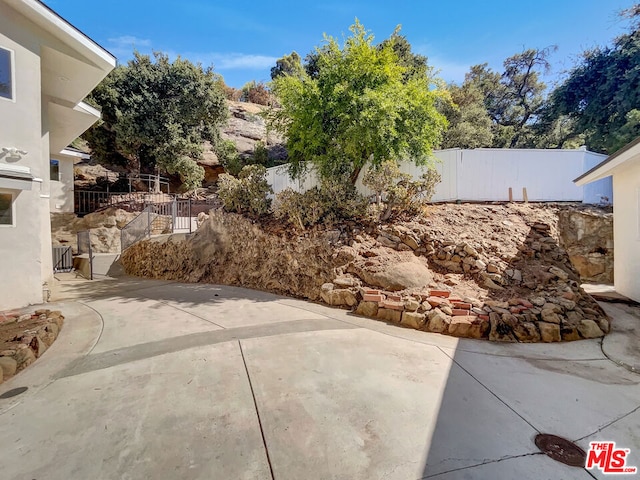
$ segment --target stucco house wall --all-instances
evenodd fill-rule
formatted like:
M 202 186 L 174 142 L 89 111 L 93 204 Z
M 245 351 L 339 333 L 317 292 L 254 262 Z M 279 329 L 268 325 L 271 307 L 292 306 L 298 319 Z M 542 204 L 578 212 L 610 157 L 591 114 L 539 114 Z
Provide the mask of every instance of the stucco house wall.
M 613 185 L 615 198 L 614 211 L 614 240 L 615 244 L 614 257 L 614 283 L 618 292 L 640 303 L 640 152 L 637 160 L 634 164 L 624 165 L 613 174 Z
M 44 180 L 48 175 L 42 160 L 49 152 L 47 131 L 41 128 L 43 109 L 41 98 L 39 39 L 28 31 L 33 27 L 0 1 L 0 47 L 12 50 L 13 54 L 15 99 L 0 98 L 0 116 L 2 124 L 0 131 L 0 147 L 19 148 L 29 153 L 13 159 L 5 153 L 0 159 L 0 163 L 30 168 L 33 176 L 43 180 L 41 183 L 33 182 L 31 190 L 2 189 L 4 193 L 12 193 L 14 200 L 14 222 L 13 226 L 1 225 L 0 230 L 0 309 L 34 303 L 39 303 L 43 301 L 42 283 L 51 281 L 51 254 L 43 256 L 44 246 L 50 244 L 50 228 L 46 220 L 49 203 L 49 183 Z
M 50 222 L 51 197 L 60 201 L 67 209 L 68 193 L 50 179 L 50 160 L 100 116 L 98 112 L 80 102 L 115 66 L 115 58 L 102 49 L 37 0 L 0 0 L 0 48 L 11 51 L 11 64 L 13 91 L 12 98 L 0 97 L 0 191 L 4 203 L 11 194 L 12 223 L 0 225 L 0 311 L 46 301 L 46 290 L 51 288 L 53 277 Z M 73 162 L 62 168 L 62 174 L 72 179 Z M 26 178 L 17 181 L 12 175 L 17 171 Z

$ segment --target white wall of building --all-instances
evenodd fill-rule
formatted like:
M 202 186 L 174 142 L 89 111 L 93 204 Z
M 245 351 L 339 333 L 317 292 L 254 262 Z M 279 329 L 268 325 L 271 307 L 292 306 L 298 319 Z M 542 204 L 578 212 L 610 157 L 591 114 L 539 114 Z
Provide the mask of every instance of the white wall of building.
M 614 208 L 614 239 L 615 243 L 614 266 L 614 281 L 616 289 L 619 293 L 636 301 L 640 302 L 640 162 L 635 161 L 635 164 L 623 165 L 615 170 L 613 177 L 613 186 L 616 196 Z
M 59 171 L 58 180 L 51 180 L 51 186 L 50 211 L 53 213 L 74 213 L 74 160 L 71 158 L 53 154 L 50 159 L 58 161 Z
M 0 158 L 0 162 L 30 168 L 33 176 L 45 180 L 48 176 L 48 164 L 49 148 L 41 127 L 42 121 L 40 60 L 38 39 L 29 32 L 29 23 L 0 2 L 0 47 L 14 50 L 15 99 L 11 100 L 0 98 L 0 147 L 16 148 L 29 152 L 18 159 L 12 159 L 6 155 Z M 14 226 L 0 226 L 0 310 L 43 301 L 42 284 L 52 273 L 43 279 L 42 272 L 44 267 L 41 256 L 46 245 L 50 249 L 50 228 L 48 223 L 44 226 L 49 214 L 48 183 L 33 182 L 31 190 L 10 190 L 15 199 Z
M 607 197 L 610 204 L 613 194 L 610 179 L 604 179 L 584 187 L 577 187 L 572 180 L 607 157 L 582 150 L 506 149 L 476 149 L 472 150 L 448 149 L 434 152 L 434 164 L 442 178 L 431 201 L 435 202 L 452 201 L 509 201 L 509 187 L 515 201 L 522 201 L 525 187 L 529 201 L 567 201 L 593 203 L 601 203 L 602 197 Z M 269 168 L 267 178 L 276 194 L 288 187 L 303 191 L 318 184 L 314 173 L 308 174 L 304 182 L 294 181 L 288 178 L 286 166 Z M 400 171 L 411 174 L 413 178 L 419 178 L 428 167 L 417 166 L 410 162 L 401 162 Z M 356 184 L 359 192 L 368 196 L 374 194 L 362 184 L 363 171 Z

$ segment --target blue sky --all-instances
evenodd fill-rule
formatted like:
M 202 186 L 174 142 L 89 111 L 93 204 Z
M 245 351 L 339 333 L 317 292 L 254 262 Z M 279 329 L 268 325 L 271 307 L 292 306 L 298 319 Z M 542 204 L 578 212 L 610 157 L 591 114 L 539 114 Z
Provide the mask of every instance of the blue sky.
M 548 81 L 552 82 L 573 65 L 577 57 L 584 49 L 606 44 L 628 28 L 616 13 L 632 5 L 634 0 L 601 0 L 473 1 L 397 0 L 329 1 L 310 4 L 290 1 L 270 1 L 141 0 L 88 1 L 84 0 L 44 0 L 51 8 L 110 51 L 123 63 L 130 59 L 134 47 L 144 53 L 157 50 L 187 58 L 207 66 L 213 64 L 216 72 L 222 75 L 228 85 L 240 87 L 249 80 L 268 81 L 276 59 L 295 50 L 303 57 L 316 46 L 321 45 L 324 33 L 340 38 L 345 35 L 356 17 L 381 41 L 392 33 L 396 25 L 402 24 L 402 31 L 416 51 L 427 56 L 430 64 L 438 68 L 443 80 L 460 82 L 471 65 L 485 62 L 499 70 L 504 59 L 526 48 L 542 48 L 557 44 L 558 49 L 551 58 L 553 69 Z

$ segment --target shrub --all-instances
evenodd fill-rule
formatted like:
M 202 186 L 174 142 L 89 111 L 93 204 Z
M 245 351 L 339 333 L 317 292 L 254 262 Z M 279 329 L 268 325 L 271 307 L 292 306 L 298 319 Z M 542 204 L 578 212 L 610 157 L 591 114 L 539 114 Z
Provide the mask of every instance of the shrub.
M 297 228 L 302 229 L 307 226 L 311 226 L 320 223 L 331 224 L 350 219 L 361 218 L 366 214 L 367 202 L 365 198 L 358 194 L 353 185 L 342 179 L 338 181 L 323 181 L 321 185 L 314 187 L 302 194 L 289 188 L 276 195 L 275 210 L 276 217 L 284 219 Z
M 266 180 L 266 169 L 259 165 L 250 165 L 243 167 L 237 178 L 228 174 L 223 174 L 219 176 L 218 183 L 218 195 L 227 211 L 246 214 L 252 216 L 259 216 L 267 214 L 270 210 L 271 202 L 267 195 L 273 192 L 271 187 Z
M 379 218 L 384 221 L 388 219 L 394 214 L 403 212 L 416 214 L 424 204 L 430 201 L 435 191 L 435 187 L 441 180 L 440 174 L 433 169 L 429 169 L 417 180 L 412 180 L 410 175 L 400 171 L 398 164 L 394 161 L 386 161 L 376 168 L 370 169 L 363 178 L 363 184 L 374 191 L 380 206 L 382 194 L 386 194 L 386 207 Z
M 269 151 L 265 145 L 263 141 L 258 141 L 255 145 L 253 154 L 252 159 L 252 163 L 261 165 L 267 167 L 269 166 Z
M 268 89 L 264 83 L 260 82 L 251 81 L 246 84 L 242 87 L 242 91 L 240 99 L 242 101 L 249 102 L 262 105 L 270 105 L 272 97 L 271 93 Z

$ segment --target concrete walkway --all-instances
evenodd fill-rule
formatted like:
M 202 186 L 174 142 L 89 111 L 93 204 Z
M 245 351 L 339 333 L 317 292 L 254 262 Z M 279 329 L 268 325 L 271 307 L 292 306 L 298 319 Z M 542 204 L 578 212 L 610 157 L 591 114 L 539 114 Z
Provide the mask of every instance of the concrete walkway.
M 56 306 L 68 317 L 58 340 L 35 364 L 0 387 L 0 394 L 25 385 L 29 390 L 18 396 L 0 400 L 0 476 L 4 479 L 207 479 L 306 479 L 577 479 L 606 478 L 599 472 L 564 466 L 539 453 L 532 439 L 541 432 L 564 436 L 588 450 L 589 441 L 615 441 L 619 447 L 631 448 L 628 465 L 640 467 L 640 375 L 606 357 L 599 341 L 583 341 L 566 344 L 502 345 L 418 332 L 354 316 L 346 312 L 288 298 L 238 288 L 127 279 L 66 282 Z

